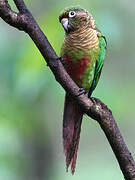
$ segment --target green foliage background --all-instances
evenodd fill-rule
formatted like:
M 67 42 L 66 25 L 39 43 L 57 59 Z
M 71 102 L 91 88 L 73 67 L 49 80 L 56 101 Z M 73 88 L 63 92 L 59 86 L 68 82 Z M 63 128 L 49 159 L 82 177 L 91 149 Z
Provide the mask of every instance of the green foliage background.
M 62 148 L 62 117 L 65 92 L 55 80 L 51 72 L 47 66 L 43 58 L 31 40 L 24 32 L 20 32 L 6 24 L 3 20 L 0 19 L 0 180 L 22 180 L 26 179 L 31 180 L 77 180 L 88 179 L 99 180 L 97 179 L 110 180 L 117 179 L 122 180 L 123 177 L 113 153 L 105 137 L 98 124 L 85 116 L 83 122 L 76 171 L 74 176 L 65 172 L 65 159 Z M 135 38 L 134 34 L 135 30 L 135 4 L 134 0 L 115 0 L 111 1 L 105 0 L 100 1 L 96 0 L 76 0 L 59 1 L 50 0 L 48 1 L 40 0 L 26 1 L 26 3 L 44 32 L 47 36 L 52 45 L 58 54 L 64 37 L 64 32 L 58 20 L 59 14 L 63 8 L 73 5 L 81 5 L 93 14 L 97 22 L 99 28 L 106 36 L 108 44 L 107 56 L 100 81 L 93 95 L 99 98 L 112 109 L 113 113 L 128 146 L 134 157 L 135 157 L 134 151 L 135 147 L 134 139 L 135 133 L 134 129 L 135 125 L 135 109 L 135 81 Z M 16 10 L 12 0 L 8 1 L 15 10 Z

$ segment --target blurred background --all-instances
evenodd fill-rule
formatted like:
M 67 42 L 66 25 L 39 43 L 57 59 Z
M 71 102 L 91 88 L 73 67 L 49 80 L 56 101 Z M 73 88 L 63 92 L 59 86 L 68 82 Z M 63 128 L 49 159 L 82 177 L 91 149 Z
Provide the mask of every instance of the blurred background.
M 124 179 L 117 162 L 104 134 L 97 123 L 85 116 L 83 120 L 76 170 L 74 176 L 65 172 L 65 159 L 62 146 L 62 118 L 65 92 L 55 80 L 51 72 L 47 66 L 43 58 L 29 37 L 24 32 L 20 32 L 7 24 L 0 18 L 0 180 L 77 180 L 88 179 L 96 180 L 101 179 L 105 180 Z M 64 35 L 63 29 L 58 21 L 58 17 L 60 13 L 65 7 L 73 5 L 80 5 L 90 11 L 96 20 L 98 27 L 107 38 L 108 44 L 107 56 L 100 81 L 96 89 L 92 95 L 99 98 L 111 109 L 123 136 L 133 156 L 135 157 L 135 143 L 134 139 L 135 135 L 135 109 L 134 111 L 135 103 L 135 38 L 134 34 L 135 30 L 135 0 L 115 0 L 111 1 L 105 0 L 82 0 L 70 0 L 64 1 L 60 0 L 56 1 L 52 0 L 35 0 L 31 1 L 25 0 L 25 1 L 38 23 L 56 51 L 59 54 Z M 16 10 L 12 0 L 8 0 L 13 9 Z

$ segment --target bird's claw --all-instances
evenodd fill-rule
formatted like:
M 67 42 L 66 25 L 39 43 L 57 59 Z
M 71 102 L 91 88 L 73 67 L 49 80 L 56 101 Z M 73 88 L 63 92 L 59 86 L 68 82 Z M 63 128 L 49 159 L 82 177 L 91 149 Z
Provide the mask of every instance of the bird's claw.
M 76 96 L 79 96 L 85 94 L 85 89 L 83 88 L 79 88 L 78 95 Z
M 59 56 L 55 59 L 57 60 L 61 60 L 62 58 L 63 57 Z
M 100 102 L 100 100 L 96 98 L 92 97 L 90 97 L 90 100 L 94 103 L 92 104 L 96 104 Z

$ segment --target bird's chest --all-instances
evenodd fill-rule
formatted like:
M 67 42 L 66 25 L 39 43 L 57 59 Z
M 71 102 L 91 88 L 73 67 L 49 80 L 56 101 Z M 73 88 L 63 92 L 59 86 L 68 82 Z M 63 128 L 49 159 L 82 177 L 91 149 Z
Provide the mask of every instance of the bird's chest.
M 78 60 L 79 61 L 74 62 L 71 57 L 67 56 L 69 55 L 64 55 L 63 57 L 64 65 L 68 73 L 77 84 L 81 86 L 83 78 L 83 74 L 85 73 L 86 69 L 88 69 L 90 62 L 91 64 L 91 60 L 90 58 L 85 56 Z

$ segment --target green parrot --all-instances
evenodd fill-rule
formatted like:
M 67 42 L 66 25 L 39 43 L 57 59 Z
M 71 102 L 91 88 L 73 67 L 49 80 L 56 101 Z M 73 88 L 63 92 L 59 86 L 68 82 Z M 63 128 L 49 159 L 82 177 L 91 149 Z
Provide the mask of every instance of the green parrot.
M 62 62 L 66 70 L 71 77 L 77 85 L 81 88 L 83 88 L 90 98 L 93 91 L 96 87 L 99 80 L 103 65 L 106 52 L 106 39 L 102 34 L 96 27 L 95 21 L 90 13 L 86 10 L 80 7 L 76 6 L 77 7 L 70 7 L 65 9 L 59 16 L 59 20 L 63 27 L 65 31 L 65 36 L 61 51 Z M 63 145 L 64 151 L 66 158 L 66 165 L 67 171 L 70 164 L 71 164 L 71 170 L 72 174 L 74 173 L 76 164 L 77 154 L 79 143 L 81 127 L 83 113 L 80 108 L 66 92 L 65 100 L 63 120 Z

